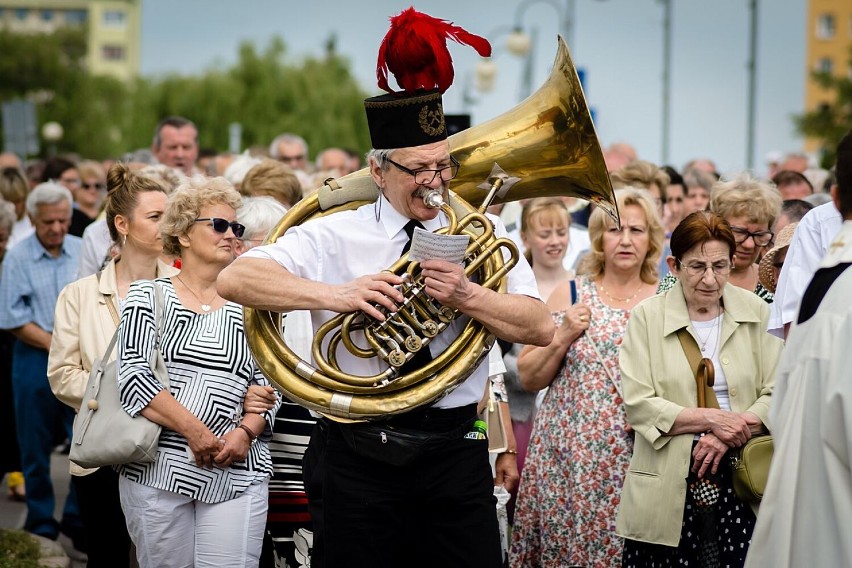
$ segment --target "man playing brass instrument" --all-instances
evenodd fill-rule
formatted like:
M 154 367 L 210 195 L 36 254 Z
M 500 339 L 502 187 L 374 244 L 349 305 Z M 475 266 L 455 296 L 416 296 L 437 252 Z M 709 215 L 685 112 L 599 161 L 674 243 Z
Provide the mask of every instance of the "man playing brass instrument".
M 304 474 L 315 530 L 312 566 L 383 567 L 420 566 L 500 567 L 500 546 L 487 444 L 475 427 L 477 403 L 482 396 L 488 374 L 487 357 L 457 389 L 435 403 L 369 423 L 346 424 L 322 418 L 314 430 L 304 461 Z M 314 331 L 338 313 L 361 311 L 381 321 L 385 319 L 379 307 L 394 313 L 404 298 L 398 287 L 403 279 L 385 271 L 407 250 L 415 224 L 431 232 L 448 225 L 448 218 L 438 209 L 425 205 L 423 196 L 433 189 L 448 199 L 448 186 L 460 167 L 450 154 L 438 85 L 429 84 L 413 93 L 381 95 L 365 101 L 373 148 L 368 156 L 370 173 L 381 193 L 377 203 L 315 219 L 292 228 L 273 244 L 255 248 L 239 258 L 219 276 L 219 294 L 244 305 L 270 311 L 311 310 Z M 427 294 L 443 305 L 457 310 L 462 314 L 429 343 L 425 361 L 416 357 L 400 371 L 407 374 L 412 363 L 421 367 L 447 348 L 472 317 L 498 337 L 513 343 L 548 345 L 555 330 L 548 310 L 540 300 L 530 266 L 522 258 L 507 276 L 507 293 L 496 293 L 467 279 L 463 266 L 435 259 L 421 262 Z M 388 367 L 380 358 L 360 359 L 339 348 L 338 363 L 344 371 L 363 376 L 375 374 Z M 403 456 L 390 449 L 400 431 L 419 449 Z M 380 431 L 382 438 L 374 441 L 387 455 L 371 452 L 369 437 Z M 506 236 L 506 230 L 492 215 L 496 236 Z M 398 16 L 425 16 L 409 10 Z M 395 47 L 388 45 L 388 58 Z

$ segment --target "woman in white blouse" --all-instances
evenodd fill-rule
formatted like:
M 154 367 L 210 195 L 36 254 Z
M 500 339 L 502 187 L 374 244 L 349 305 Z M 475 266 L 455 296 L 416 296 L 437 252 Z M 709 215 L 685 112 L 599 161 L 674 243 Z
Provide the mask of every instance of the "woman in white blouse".
M 141 415 L 164 426 L 154 463 L 136 463 L 119 466 L 122 505 L 141 567 L 226 566 L 256 566 L 260 554 L 268 500 L 268 483 L 272 467 L 267 443 L 278 404 L 264 414 L 246 413 L 243 402 L 250 385 L 269 385 L 252 358 L 243 331 L 242 307 L 218 296 L 215 283 L 221 270 L 233 261 L 235 240 L 243 235 L 244 227 L 235 221 L 241 197 L 226 180 L 194 178 L 182 184 L 170 198 L 161 225 L 164 253 L 182 258 L 181 274 L 172 278 L 134 283 L 123 310 L 119 346 L 119 385 L 122 404 L 130 415 Z M 161 289 L 164 304 L 160 347 L 169 375 L 169 388 L 165 388 L 152 373 L 148 361 L 156 346 L 155 285 Z
M 109 170 L 106 204 L 106 221 L 113 243 L 119 247 L 120 254 L 109 262 L 101 272 L 73 282 L 63 289 L 56 303 L 55 322 L 47 368 L 51 388 L 58 399 L 78 411 L 94 360 L 102 357 L 118 325 L 120 306 L 133 281 L 173 275 L 177 270 L 159 260 L 162 250 L 158 224 L 165 208 L 168 188 L 157 181 L 132 172 L 119 162 Z M 119 500 L 118 477 L 112 468 L 84 469 L 71 463 L 71 473 L 85 530 L 93 546 L 88 547 L 88 568 L 118 568 L 130 566 L 130 542 Z

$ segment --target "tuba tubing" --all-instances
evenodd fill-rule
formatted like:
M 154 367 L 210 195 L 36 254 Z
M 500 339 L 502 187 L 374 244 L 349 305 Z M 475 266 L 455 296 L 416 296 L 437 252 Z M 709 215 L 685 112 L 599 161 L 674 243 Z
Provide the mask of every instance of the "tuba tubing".
M 489 176 L 495 163 L 519 180 L 506 195 L 495 195 L 494 203 L 549 196 L 574 196 L 598 204 L 618 222 L 618 213 L 603 156 L 577 75 L 564 40 L 560 36 L 552 73 L 539 90 L 513 109 L 485 123 L 449 137 L 448 141 L 453 154 L 462 166 L 453 182 L 449 203 L 441 206 L 452 222 L 447 230 L 471 236 L 466 273 L 498 292 L 506 292 L 506 274 L 517 259 L 517 249 L 511 241 L 494 238 L 490 224 L 470 203 L 483 201 L 484 194 L 478 186 Z M 383 327 L 363 314 L 339 314 L 319 328 L 311 349 L 316 366 L 300 358 L 281 338 L 281 314 L 249 308 L 244 308 L 246 337 L 260 369 L 283 394 L 295 402 L 334 419 L 344 421 L 376 419 L 414 409 L 443 397 L 472 374 L 493 345 L 494 338 L 481 323 L 469 319 L 457 339 L 425 367 L 398 377 L 393 365 L 373 376 L 351 376 L 338 368 L 336 350 L 342 348 L 357 352 L 355 356 L 369 356 L 405 338 L 411 329 L 420 334 L 421 348 L 427 348 L 435 330 L 422 324 L 427 319 L 442 323 L 447 311 L 422 292 L 405 296 L 404 312 Z M 341 178 L 328 180 L 317 192 L 294 205 L 270 233 L 266 242 L 273 242 L 292 227 L 313 219 L 373 203 L 379 194 L 367 168 Z M 409 291 L 418 287 L 419 266 L 402 257 L 388 269 L 398 274 L 407 273 L 413 279 Z M 367 345 L 357 345 L 351 334 L 365 334 Z M 331 353 L 322 351 L 323 338 L 330 337 Z M 503 249 L 511 251 L 504 261 Z

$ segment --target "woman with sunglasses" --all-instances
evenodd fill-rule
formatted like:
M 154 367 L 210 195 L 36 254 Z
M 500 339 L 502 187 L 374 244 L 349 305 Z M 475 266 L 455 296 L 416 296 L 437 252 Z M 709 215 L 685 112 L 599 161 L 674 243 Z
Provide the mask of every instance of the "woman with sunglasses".
M 781 211 L 782 200 L 777 188 L 771 183 L 754 178 L 749 174 L 744 172 L 728 180 L 720 181 L 713 186 L 711 194 L 710 210 L 727 221 L 734 236 L 736 247 L 733 256 L 733 264 L 728 280 L 730 284 L 753 292 L 767 303 L 773 303 L 774 295 L 759 282 L 759 272 L 757 262 L 762 254 L 773 241 L 774 235 L 770 229 Z M 658 293 L 671 289 L 677 281 L 674 275 L 670 274 L 660 282 Z
M 267 444 L 279 402 L 262 415 L 246 411 L 244 400 L 250 385 L 270 385 L 251 356 L 243 329 L 242 307 L 218 296 L 215 285 L 220 272 L 233 261 L 235 240 L 243 236 L 245 228 L 234 219 L 241 202 L 238 192 L 223 178 L 194 178 L 181 185 L 169 199 L 161 225 L 164 253 L 182 259 L 181 273 L 173 278 L 138 282 L 132 285 L 123 310 L 119 346 L 119 387 L 122 406 L 133 416 L 141 415 L 163 426 L 156 461 L 118 466 L 122 506 L 141 567 L 226 566 L 257 566 L 267 513 L 268 485 L 272 465 Z M 157 344 L 156 305 L 157 287 L 162 293 L 162 319 L 159 344 L 169 375 L 168 389 L 157 380 L 148 363 Z

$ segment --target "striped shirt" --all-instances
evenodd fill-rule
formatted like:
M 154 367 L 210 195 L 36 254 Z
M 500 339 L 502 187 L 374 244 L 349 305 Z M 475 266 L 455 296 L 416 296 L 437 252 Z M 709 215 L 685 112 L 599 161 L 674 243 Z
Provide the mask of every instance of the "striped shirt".
M 57 298 L 64 287 L 75 280 L 82 239 L 66 234 L 59 257 L 54 257 L 48 252 L 33 233 L 8 251 L 3 261 L 0 276 L 0 329 L 14 329 L 33 322 L 45 331 L 52 332 L 54 323 L 54 315 Z
M 161 350 L 169 374 L 170 390 L 175 399 L 197 417 L 218 437 L 236 428 L 243 416 L 243 403 L 249 384 L 270 385 L 253 359 L 244 334 L 242 307 L 230 302 L 218 310 L 202 314 L 195 313 L 181 304 L 169 279 L 159 279 L 164 299 Z M 208 503 L 216 503 L 237 497 L 253 484 L 270 477 L 272 466 L 267 442 L 271 439 L 273 419 L 278 409 L 277 405 L 265 414 L 267 425 L 257 443 L 251 445 L 247 459 L 225 468 L 218 467 L 204 468 L 196 466 L 185 437 L 164 427 L 154 463 L 133 463 L 117 467 L 120 474 L 138 483 L 179 494 Z M 119 384 L 121 403 L 129 414 L 135 416 L 165 387 L 155 378 L 148 363 L 155 348 L 157 334 L 154 311 L 154 282 L 138 281 L 131 286 L 122 314 L 119 348 Z

